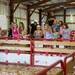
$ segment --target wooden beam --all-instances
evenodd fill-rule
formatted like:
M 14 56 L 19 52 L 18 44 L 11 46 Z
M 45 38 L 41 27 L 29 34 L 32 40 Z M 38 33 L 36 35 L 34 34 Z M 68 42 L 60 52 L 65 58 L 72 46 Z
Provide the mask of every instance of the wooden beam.
M 66 9 L 64 9 L 64 24 L 66 21 Z
M 34 13 L 36 9 L 34 9 L 30 14 L 30 16 Z
M 16 3 L 25 2 L 28 0 L 15 0 L 12 2 Z
M 38 6 L 47 2 L 51 0 L 42 0 L 44 1 L 39 1 L 39 2 L 29 6 L 30 9 L 35 8 L 39 7 Z
M 44 11 L 51 10 L 49 9 L 53 8 L 57 7 L 61 5 L 65 5 L 72 2 L 75 2 L 75 0 L 68 0 L 67 2 L 63 2 L 51 4 L 50 3 L 49 7 L 43 10 Z M 47 6 L 48 6 L 48 5 L 47 4 Z
M 62 7 L 60 7 L 60 8 L 52 10 L 49 11 L 55 12 L 60 11 L 65 9 Z
M 16 10 L 19 6 L 24 0 L 19 0 L 19 1 L 16 6 L 13 12 L 13 14 L 14 14 Z
M 10 25 L 13 21 L 14 17 L 13 13 L 14 9 L 14 0 L 10 0 L 10 5 L 9 3 L 10 7 Z
M 31 33 L 30 32 L 30 10 L 28 5 L 27 7 L 27 34 Z
M 17 4 L 13 12 L 14 14 L 17 8 L 18 8 L 21 3 L 21 2 Z
M 42 10 L 40 8 L 39 13 L 39 25 L 42 25 Z

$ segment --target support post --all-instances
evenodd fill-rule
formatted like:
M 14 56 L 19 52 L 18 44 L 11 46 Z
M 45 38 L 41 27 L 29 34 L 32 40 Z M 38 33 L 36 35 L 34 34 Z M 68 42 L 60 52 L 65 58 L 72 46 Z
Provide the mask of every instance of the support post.
M 66 21 L 66 9 L 64 9 L 64 24 Z
M 30 10 L 28 5 L 27 7 L 27 32 L 29 35 L 30 31 Z
M 49 17 L 52 17 L 51 13 L 49 12 L 47 12 L 47 20 L 51 18 Z
M 14 17 L 13 10 L 14 12 L 14 0 L 10 0 L 10 25 L 13 21 Z
M 41 27 L 42 23 L 42 10 L 40 8 L 39 13 L 39 24 Z

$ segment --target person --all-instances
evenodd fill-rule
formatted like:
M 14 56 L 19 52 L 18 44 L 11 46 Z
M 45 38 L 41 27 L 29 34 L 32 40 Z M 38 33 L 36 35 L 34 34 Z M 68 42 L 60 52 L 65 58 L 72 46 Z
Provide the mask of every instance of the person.
M 34 34 L 34 33 L 37 27 L 37 22 L 35 20 L 35 22 L 31 24 L 31 35 L 33 38 Z
M 36 30 L 34 32 L 34 38 L 42 38 L 43 34 L 42 30 L 40 25 L 37 25 Z
M 12 36 L 14 39 L 18 39 L 19 37 L 19 29 L 17 25 L 15 24 L 17 23 L 12 23 Z
M 59 33 L 54 27 L 53 32 L 53 38 L 56 39 L 59 37 Z
M 59 21 L 60 31 L 59 31 L 61 38 L 62 36 L 62 34 L 64 25 L 63 21 Z
M 24 28 L 25 30 L 23 22 L 20 22 L 19 24 L 19 28 L 20 38 L 23 38 L 23 35 L 25 31 Z
M 11 39 L 12 35 L 12 28 L 10 28 L 12 27 L 8 28 L 8 37 L 10 37 Z
M 52 29 L 56 29 L 54 30 L 59 31 L 60 30 L 60 26 L 57 24 L 57 20 L 55 19 L 54 19 L 52 27 Z
M 64 27 L 62 34 L 63 39 L 70 39 L 70 30 L 67 24 L 65 22 Z
M 53 35 L 50 27 L 47 23 L 44 27 L 44 38 L 48 39 L 52 39 L 53 37 Z

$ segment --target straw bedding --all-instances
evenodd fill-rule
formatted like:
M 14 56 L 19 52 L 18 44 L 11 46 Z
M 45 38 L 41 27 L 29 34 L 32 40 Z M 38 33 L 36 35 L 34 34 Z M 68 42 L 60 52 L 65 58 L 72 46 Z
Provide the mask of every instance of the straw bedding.
M 0 65 L 0 75 L 33 75 L 40 71 L 44 69 L 44 67 L 33 67 L 27 66 L 29 67 L 24 66 L 14 65 Z M 62 69 L 61 71 L 59 68 L 54 68 L 48 72 L 47 75 L 63 75 Z

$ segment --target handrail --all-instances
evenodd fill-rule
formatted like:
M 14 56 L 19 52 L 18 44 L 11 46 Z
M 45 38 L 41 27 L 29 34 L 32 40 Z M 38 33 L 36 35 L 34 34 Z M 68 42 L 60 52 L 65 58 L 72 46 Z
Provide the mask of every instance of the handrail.
M 43 40 L 54 41 L 75 41 L 74 39 L 62 39 L 58 38 L 56 39 L 50 38 L 52 39 L 40 38 L 33 38 L 31 39 L 39 41 Z
M 68 59 L 68 58 L 73 57 L 73 61 L 74 59 L 75 52 L 65 57 L 64 61 L 64 65 L 65 69 L 64 67 L 65 70 L 64 75 L 68 75 L 66 73 L 66 63 Z
M 60 60 L 56 62 L 50 66 L 46 68 L 35 74 L 33 75 L 47 75 L 47 72 L 60 63 L 61 64 L 61 68 L 63 71 L 64 73 L 64 65 L 62 60 Z
M 4 39 L 11 40 L 30 40 L 32 38 L 18 38 L 6 37 L 0 37 L 0 39 L 6 40 Z
M 28 37 L 30 38 L 17 38 L 21 40 L 28 39 L 37 40 L 41 41 L 39 40 L 43 40 L 56 41 L 75 41 L 75 39 L 62 39 L 58 38 L 56 39 L 50 38 L 52 39 L 40 38 L 32 38 Z M 17 40 L 16 38 L 8 37 L 0 37 L 0 39 L 6 39 Z

